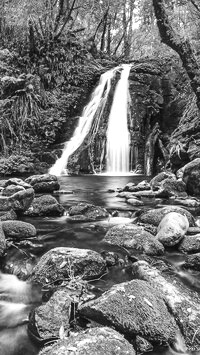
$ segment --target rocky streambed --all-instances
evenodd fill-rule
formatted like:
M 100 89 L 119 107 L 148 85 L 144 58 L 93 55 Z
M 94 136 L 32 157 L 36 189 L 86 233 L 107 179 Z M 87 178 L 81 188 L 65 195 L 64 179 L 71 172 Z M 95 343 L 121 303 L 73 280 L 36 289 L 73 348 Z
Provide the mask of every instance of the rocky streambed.
M 25 180 L 14 178 L 1 181 L 0 210 L 0 252 L 2 272 L 0 282 L 0 306 L 2 310 L 0 314 L 0 348 L 3 354 L 9 355 L 22 354 L 58 355 L 75 354 L 179 354 L 183 353 L 196 354 L 200 353 L 200 229 L 198 217 L 200 213 L 200 158 L 188 164 L 175 175 L 168 171 L 162 172 L 151 180 L 147 181 L 141 177 L 130 177 L 121 180 L 120 187 L 114 179 L 115 187 L 108 182 L 110 178 L 87 178 L 88 186 L 83 193 L 84 188 L 78 177 L 69 177 L 58 180 L 55 176 L 47 175 L 32 176 Z M 9 348 L 8 344 L 11 330 L 14 346 Z

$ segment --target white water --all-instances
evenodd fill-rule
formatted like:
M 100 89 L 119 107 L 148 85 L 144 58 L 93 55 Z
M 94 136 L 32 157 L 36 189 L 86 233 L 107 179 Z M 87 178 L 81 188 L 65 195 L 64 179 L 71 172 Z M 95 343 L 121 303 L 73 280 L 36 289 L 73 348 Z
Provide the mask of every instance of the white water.
M 128 84 L 128 79 L 131 67 L 131 66 L 126 64 L 122 66 L 121 77 L 117 84 L 115 91 L 112 105 L 111 110 L 109 117 L 108 123 L 107 138 L 107 155 L 106 159 L 107 163 L 106 165 L 108 174 L 117 175 L 129 172 L 129 134 L 127 122 L 128 108 L 129 91 Z
M 89 133 L 94 119 L 94 116 L 98 123 L 103 112 L 111 87 L 111 81 L 119 67 L 117 67 L 101 75 L 100 81 L 93 93 L 90 101 L 87 106 L 84 107 L 83 113 L 79 120 L 78 124 L 71 139 L 66 143 L 61 156 L 51 168 L 48 173 L 58 176 L 63 174 L 67 174 L 67 165 L 69 157 L 79 148 Z M 98 124 L 96 124 L 96 129 L 98 129 Z

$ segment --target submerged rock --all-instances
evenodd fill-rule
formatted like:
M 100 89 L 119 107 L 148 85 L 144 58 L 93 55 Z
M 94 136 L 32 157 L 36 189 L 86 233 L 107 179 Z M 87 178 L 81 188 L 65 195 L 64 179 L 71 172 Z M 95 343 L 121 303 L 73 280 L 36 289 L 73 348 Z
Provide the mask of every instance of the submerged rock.
M 151 224 L 158 226 L 161 221 L 165 215 L 171 212 L 176 212 L 182 215 L 187 217 L 190 226 L 194 226 L 195 225 L 195 221 L 194 218 L 190 212 L 189 212 L 185 209 L 178 206 L 169 206 L 165 207 L 156 209 L 152 209 L 144 212 L 138 217 L 139 221 L 144 223 Z
M 137 280 L 132 280 L 132 281 L 115 285 L 96 300 L 88 302 L 79 307 L 79 311 L 80 315 L 88 318 L 103 324 L 107 324 L 114 327 L 121 332 L 132 338 L 136 336 L 140 336 L 154 344 L 161 344 L 165 345 L 173 342 L 177 331 L 177 327 L 175 321 L 168 311 L 167 306 L 158 292 L 145 281 Z
M 51 193 L 56 190 L 59 190 L 60 186 L 58 182 L 58 180 L 57 176 L 52 175 L 48 174 L 45 174 L 41 175 L 35 175 L 31 176 L 25 180 L 25 182 L 31 185 L 36 193 Z
M 44 195 L 39 197 L 34 198 L 34 199 L 31 205 L 27 211 L 23 214 L 25 215 L 33 217 L 42 216 L 61 216 L 64 214 L 65 210 L 63 206 L 57 202 L 57 201 L 54 196 L 48 195 Z
M 186 235 L 183 239 L 179 245 L 179 251 L 183 252 L 184 253 L 195 253 L 200 252 L 200 234 L 196 234 L 198 235 L 192 235 L 188 236 Z
M 168 308 L 176 320 L 176 322 L 180 328 L 185 340 L 186 345 L 189 350 L 198 351 L 200 350 L 200 337 L 195 335 L 199 328 L 200 320 L 200 299 L 197 293 L 192 292 L 185 286 L 176 279 L 174 282 L 174 277 L 172 278 L 169 273 L 163 272 L 163 277 L 161 272 L 156 268 L 149 264 L 145 261 L 139 261 L 133 264 L 133 270 L 134 276 L 143 280 L 148 281 L 156 292 L 156 289 L 162 296 L 164 298 Z M 163 318 L 164 324 L 165 322 L 165 318 Z
M 68 212 L 70 217 L 68 221 L 77 222 L 88 221 L 86 222 L 104 219 L 109 217 L 109 214 L 107 210 L 106 209 L 99 206 L 97 206 L 90 204 L 80 203 L 76 205 L 71 207 Z
M 2 227 L 6 238 L 15 239 L 23 239 L 35 237 L 37 233 L 36 229 L 32 224 L 21 221 L 16 220 L 12 220 L 10 221 L 6 221 L 2 222 Z
M 176 180 L 176 176 L 172 173 L 167 171 L 164 171 L 162 172 L 157 175 L 150 181 L 150 185 L 153 190 L 159 189 L 162 182 L 166 179 Z
M 143 227 L 131 224 L 125 225 L 120 225 L 112 227 L 107 233 L 104 238 L 103 241 L 113 245 L 123 246 L 124 247 L 133 249 L 141 253 L 144 253 L 148 255 L 162 255 L 164 252 L 164 248 L 162 244 L 151 234 L 149 232 L 145 231 Z
M 80 333 L 73 333 L 68 337 L 63 340 L 59 340 L 56 344 L 44 348 L 38 355 L 65 355 L 69 354 L 98 355 L 135 355 L 135 352 L 132 346 L 121 334 L 114 330 L 105 326 L 100 328 L 94 328 L 78 332 Z
M 189 227 L 189 223 L 187 217 L 176 212 L 171 212 L 166 215 L 163 218 L 160 223 L 158 227 L 158 232 L 156 236 L 159 241 L 165 246 L 173 246 L 179 243 L 186 233 Z
M 75 276 L 79 276 L 85 279 L 89 279 L 97 277 L 103 274 L 106 269 L 106 265 L 105 261 L 100 254 L 94 251 L 87 249 L 70 248 L 62 247 L 58 247 L 53 249 L 52 249 L 43 255 L 35 267 L 31 276 L 31 280 L 43 284 L 41 285 L 49 284 L 47 283 L 53 284 L 54 282 L 69 279 Z
M 186 185 L 186 189 L 188 193 L 188 194 L 195 195 L 200 195 L 200 158 L 197 158 L 195 159 L 184 166 L 183 177 L 183 181 L 184 181 Z

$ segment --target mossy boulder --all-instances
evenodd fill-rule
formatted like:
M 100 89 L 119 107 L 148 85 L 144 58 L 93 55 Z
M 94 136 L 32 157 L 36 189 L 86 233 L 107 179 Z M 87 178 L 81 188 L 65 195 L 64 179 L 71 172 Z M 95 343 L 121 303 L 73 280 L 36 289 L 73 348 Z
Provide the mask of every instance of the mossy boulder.
M 34 198 L 34 199 L 31 205 L 28 210 L 24 213 L 27 216 L 35 217 L 42 216 L 61 216 L 64 214 L 65 210 L 63 206 L 57 202 L 56 198 L 50 195 L 45 195 L 38 197 Z
M 85 279 L 89 279 L 97 277 L 101 275 L 105 272 L 106 266 L 105 260 L 101 256 L 100 254 L 94 251 L 87 249 L 69 248 L 63 247 L 60 247 L 52 249 L 43 255 L 38 263 L 35 267 L 31 276 L 31 280 L 42 284 L 43 285 L 50 283 L 52 284 L 58 280 L 68 280 L 75 276 L 79 276 Z
M 200 195 L 200 158 L 197 158 L 192 161 L 184 166 L 183 175 L 183 181 L 184 181 L 186 185 L 186 189 L 189 194 L 194 195 Z
M 144 212 L 138 217 L 139 222 L 150 224 L 157 226 L 158 226 L 161 221 L 165 215 L 172 212 L 176 212 L 182 215 L 187 217 L 190 226 L 194 226 L 195 224 L 195 222 L 194 218 L 190 212 L 185 209 L 178 206 L 169 206 L 165 207 L 156 209 L 152 209 Z
M 60 186 L 58 182 L 58 180 L 57 176 L 52 175 L 48 174 L 45 174 L 41 175 L 35 175 L 31 176 L 25 180 L 25 182 L 31 185 L 36 193 L 51 193 L 54 191 L 59 190 Z
M 159 241 L 165 246 L 171 247 L 177 245 L 183 238 L 187 231 L 189 227 L 189 223 L 187 217 L 176 212 L 171 212 L 164 216 L 160 223 L 158 227 L 158 232 L 156 236 Z
M 117 330 L 132 338 L 138 336 L 140 336 L 149 341 L 150 343 L 160 345 L 166 345 L 172 343 L 176 337 L 177 327 L 174 319 L 169 312 L 165 303 L 160 294 L 151 286 L 147 282 L 139 280 L 132 280 L 132 281 L 119 284 L 114 286 L 97 299 L 86 303 L 79 307 L 79 311 L 80 315 L 98 322 L 112 326 Z
M 171 196 L 182 197 L 187 197 L 186 188 L 185 182 L 172 179 L 170 179 L 168 178 L 161 182 L 159 193 L 158 192 L 157 197 L 167 198 Z
M 5 234 L 5 237 L 11 239 L 26 239 L 35 237 L 37 233 L 36 229 L 32 224 L 21 221 L 15 220 L 9 220 L 11 221 L 6 221 L 2 222 L 2 227 Z
M 188 255 L 185 260 L 184 264 L 182 266 L 183 268 L 190 269 L 198 271 L 200 271 L 200 253 L 196 253 L 194 254 Z
M 178 250 L 184 253 L 196 253 L 200 252 L 200 234 L 195 234 L 197 235 L 188 235 L 184 236 L 183 240 L 180 242 Z
M 76 205 L 71 207 L 68 212 L 69 214 L 69 221 L 74 222 L 94 221 L 104 219 L 109 217 L 109 214 L 107 210 L 106 209 L 99 206 L 94 205 L 90 204 L 80 203 Z
M 105 242 L 114 245 L 122 246 L 126 248 L 130 248 L 135 250 L 140 253 L 144 253 L 148 255 L 162 255 L 164 252 L 164 248 L 162 244 L 151 234 L 149 232 L 145 231 L 143 227 L 131 224 L 125 225 L 120 225 L 112 227 L 106 234 L 103 240 Z
M 2 190 L 2 195 L 5 196 L 11 196 L 16 193 L 20 191 L 25 191 L 24 187 L 17 185 L 10 185 L 6 187 Z
M 1 222 L 6 221 L 15 220 L 17 219 L 17 215 L 14 210 L 10 209 L 12 210 L 5 212 L 0 212 L 0 221 L 3 221 Z
M 31 188 L 31 185 L 27 183 L 23 180 L 19 178 L 11 178 L 7 180 L 6 179 L 4 186 L 5 187 L 7 187 L 11 185 L 20 186 L 26 189 Z
M 8 201 L 10 208 L 14 210 L 15 212 L 20 214 L 27 210 L 30 206 L 34 198 L 34 191 L 32 188 L 28 188 L 21 191 L 19 191 L 13 194 L 12 196 L 8 197 Z
M 136 355 L 133 346 L 119 333 L 113 329 L 106 327 L 98 327 L 72 334 L 64 339 L 59 341 L 53 345 L 48 346 L 43 349 L 38 355 L 66 355 L 71 353 L 75 354 L 90 355 L 128 355 Z
M 153 190 L 159 189 L 162 182 L 166 179 L 174 180 L 174 181 L 176 180 L 176 176 L 172 173 L 167 171 L 164 171 L 160 173 L 153 178 L 152 179 L 150 182 L 150 185 Z

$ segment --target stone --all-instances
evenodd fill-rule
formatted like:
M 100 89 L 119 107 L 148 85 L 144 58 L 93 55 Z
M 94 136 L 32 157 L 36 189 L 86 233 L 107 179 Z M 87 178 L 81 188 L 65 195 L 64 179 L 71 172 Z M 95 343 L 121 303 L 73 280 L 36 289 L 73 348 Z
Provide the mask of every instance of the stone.
M 22 213 L 26 211 L 30 206 L 34 198 L 34 191 L 32 188 L 28 188 L 28 189 L 21 191 L 16 192 L 16 193 L 9 197 L 8 198 L 8 203 L 10 207 L 10 209 L 12 209 L 17 213 Z
M 24 187 L 17 185 L 9 185 L 3 189 L 2 192 L 2 196 L 11 196 L 16 193 L 20 191 L 25 191 Z
M 113 266 L 117 264 L 118 264 L 119 260 L 119 257 L 117 253 L 113 252 L 106 251 L 102 251 L 101 254 L 101 255 L 104 259 L 106 261 L 106 265 L 109 267 Z
M 159 189 L 162 182 L 166 179 L 176 180 L 176 176 L 172 173 L 167 171 L 164 171 L 160 173 L 153 178 L 152 179 L 150 182 L 150 185 L 153 190 L 155 190 Z
M 182 267 L 186 269 L 190 269 L 198 271 L 200 271 L 200 253 L 196 253 L 194 254 L 188 255 L 185 260 L 185 261 L 182 266 Z
M 145 339 L 139 336 L 136 336 L 136 342 L 135 340 L 136 346 L 137 355 L 138 355 L 150 352 L 151 351 L 153 351 L 153 347 L 152 344 Z
M 141 190 L 143 191 L 132 192 L 132 196 L 133 198 L 137 197 L 136 198 L 138 197 L 153 198 L 157 196 L 157 192 L 156 191 L 148 190 Z
M 31 187 L 31 185 L 27 183 L 23 180 L 18 178 L 11 178 L 7 180 L 6 179 L 4 186 L 5 187 L 7 187 L 11 185 L 20 186 L 26 189 L 32 188 Z
M 157 230 L 158 232 L 156 236 L 159 241 L 165 246 L 169 247 L 174 246 L 180 242 L 183 238 L 187 231 L 189 227 L 189 223 L 187 217 L 180 214 L 176 212 L 171 212 L 164 216 L 159 225 Z
M 59 190 L 60 186 L 58 182 L 58 180 L 57 176 L 48 174 L 44 174 L 42 175 L 35 175 L 31 176 L 25 180 L 25 182 L 31 185 L 36 193 L 51 193 L 56 190 Z
M 196 227 L 189 227 L 187 233 L 187 235 L 191 235 L 200 234 L 200 227 L 194 226 Z
M 105 242 L 114 245 L 122 246 L 126 248 L 130 248 L 135 250 L 141 253 L 144 253 L 148 255 L 162 255 L 164 252 L 164 248 L 162 244 L 151 234 L 149 232 L 145 231 L 143 227 L 131 224 L 127 224 L 125 225 L 120 225 L 112 227 L 106 234 L 103 240 Z
M 117 197 L 129 199 L 134 197 L 134 196 L 131 192 L 125 191 L 121 191 L 123 192 L 119 192 L 116 196 Z
M 195 159 L 184 166 L 183 179 L 186 185 L 186 189 L 188 193 L 188 194 L 195 195 L 200 195 L 200 158 L 197 158 Z
M 84 279 L 90 279 L 95 278 L 103 274 L 106 269 L 106 265 L 105 261 L 100 254 L 94 251 L 87 249 L 70 248 L 62 247 L 59 247 L 52 249 L 43 255 L 34 269 L 30 279 L 34 281 L 43 285 L 50 283 L 52 284 L 56 281 L 61 279 L 67 280 L 73 277 L 79 276 Z
M 178 248 L 179 250 L 180 251 L 184 253 L 196 253 L 200 252 L 200 234 L 195 234 L 197 235 L 193 235 L 187 236 L 189 235 L 184 236 L 183 240 L 180 243 Z
M 50 195 L 42 195 L 42 196 L 34 198 L 34 199 L 31 205 L 28 210 L 24 213 L 24 215 L 33 217 L 44 216 L 61 216 L 64 214 L 65 210 L 63 206 L 57 202 L 56 198 Z
M 35 237 L 37 233 L 36 229 L 32 224 L 21 221 L 13 220 L 9 220 L 11 221 L 6 221 L 2 222 L 2 227 L 5 234 L 5 237 L 11 239 L 22 239 L 31 238 Z
M 0 213 L 0 221 L 3 221 L 1 222 L 11 220 L 15 220 L 17 219 L 17 215 L 14 210 L 10 209 L 12 210 L 10 210 L 6 212 Z
M 38 355 L 66 355 L 70 354 L 91 355 L 135 355 L 134 347 L 119 333 L 113 329 L 106 327 L 99 327 L 97 328 L 92 328 L 87 330 L 83 330 L 78 333 L 71 333 L 69 337 L 65 337 L 65 339 L 59 341 L 53 345 L 48 346 L 43 349 Z
M 144 206 L 144 202 L 139 200 L 135 198 L 130 198 L 132 199 L 128 199 L 127 202 L 129 204 L 135 206 Z
M 184 182 L 183 181 L 179 181 L 172 179 L 168 178 L 161 182 L 160 188 L 158 192 L 157 197 L 167 198 L 171 196 L 182 197 L 187 197 L 186 188 L 186 186 Z
M 6 249 L 6 241 L 4 232 L 2 227 L 2 223 L 0 221 L 0 256 L 1 258 L 4 254 Z
M 79 204 L 72 206 L 68 211 L 70 219 L 68 220 L 77 222 L 86 221 L 94 221 L 104 219 L 109 217 L 109 214 L 107 210 L 106 209 L 99 206 L 96 206 L 91 204 L 79 203 Z
M 147 181 L 143 181 L 138 184 L 137 185 L 133 184 L 130 183 L 125 186 L 124 191 L 133 192 L 144 191 L 149 190 L 151 189 L 150 185 Z
M 98 298 L 92 301 L 87 302 L 79 307 L 79 311 L 80 315 L 103 324 L 108 324 L 123 333 L 127 336 L 132 338 L 136 336 L 140 336 L 153 344 L 166 345 L 173 342 L 176 335 L 177 329 L 175 321 L 169 312 L 163 299 L 157 291 L 145 281 L 137 280 L 133 280 L 131 281 L 115 285 L 109 290 L 105 292 Z
M 190 226 L 194 226 L 195 225 L 195 221 L 194 218 L 190 212 L 183 208 L 178 206 L 169 206 L 165 207 L 156 209 L 152 209 L 144 212 L 138 217 L 139 222 L 150 224 L 157 226 L 158 226 L 164 216 L 172 212 L 176 212 L 182 215 L 187 217 Z

